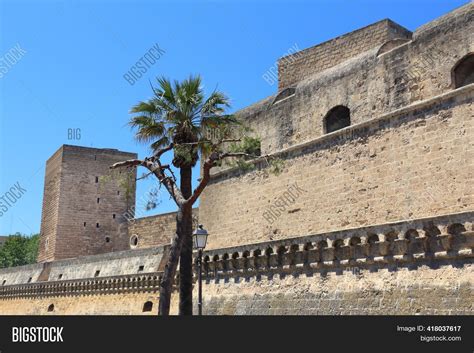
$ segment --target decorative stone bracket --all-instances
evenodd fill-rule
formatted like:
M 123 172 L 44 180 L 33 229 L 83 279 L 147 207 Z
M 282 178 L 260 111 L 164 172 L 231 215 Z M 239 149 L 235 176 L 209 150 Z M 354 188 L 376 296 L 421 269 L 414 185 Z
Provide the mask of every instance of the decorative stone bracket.
M 309 270 L 334 270 L 346 268 L 361 268 L 373 265 L 399 264 L 404 263 L 408 264 L 417 262 L 469 258 L 473 258 L 474 236 L 473 225 L 474 211 L 457 214 L 421 219 L 340 231 L 229 248 L 205 251 L 203 261 L 204 277 L 208 279 L 231 276 L 251 276 L 267 272 L 281 273 L 302 272 Z

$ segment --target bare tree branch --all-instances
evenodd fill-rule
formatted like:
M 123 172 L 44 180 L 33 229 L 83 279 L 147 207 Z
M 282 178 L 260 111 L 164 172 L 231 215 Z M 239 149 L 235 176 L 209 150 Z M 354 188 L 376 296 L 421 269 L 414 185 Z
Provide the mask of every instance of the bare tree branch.
M 146 168 L 152 173 L 156 176 L 160 183 L 164 185 L 172 197 L 176 204 L 180 207 L 186 202 L 180 190 L 175 183 L 175 179 L 167 176 L 164 172 L 165 168 L 166 169 L 170 167 L 168 166 L 163 167 L 160 162 L 159 157 L 165 152 L 163 148 L 155 154 L 152 158 L 146 158 L 143 160 L 134 159 L 116 163 L 109 168 L 114 169 L 124 167 L 137 166 L 141 166 Z M 172 150 L 172 144 L 165 149 Z

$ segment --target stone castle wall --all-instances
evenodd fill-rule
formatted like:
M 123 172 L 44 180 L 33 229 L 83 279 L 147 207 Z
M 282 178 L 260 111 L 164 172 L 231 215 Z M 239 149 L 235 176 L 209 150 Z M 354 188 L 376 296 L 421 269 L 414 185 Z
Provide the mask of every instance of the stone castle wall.
M 159 246 L 171 243 L 172 238 L 176 232 L 176 212 L 171 212 L 163 214 L 140 218 L 134 219 L 129 222 L 129 233 L 130 237 L 137 236 L 137 245 L 131 248 L 145 248 Z M 193 208 L 193 218 L 197 221 L 199 214 L 198 208 Z
M 120 182 L 120 176 L 112 180 L 104 179 L 104 176 L 110 175 L 110 166 L 116 162 L 136 157 L 135 153 L 122 152 L 117 150 L 88 148 L 76 146 L 63 145 L 47 163 L 43 207 L 41 236 L 38 261 L 48 261 L 129 249 L 129 242 L 125 215 L 131 209 L 135 202 L 135 180 L 130 183 L 131 189 L 129 193 Z
M 210 233 L 208 245 L 211 249 L 304 235 L 319 232 L 358 227 L 381 223 L 457 212 L 474 209 L 473 170 L 474 140 L 473 110 L 474 84 L 446 95 L 372 122 L 338 131 L 307 144 L 283 152 L 278 155 L 284 162 L 284 170 L 278 175 L 269 173 L 263 161 L 261 168 L 243 175 L 228 170 L 214 176 L 214 180 L 203 193 L 200 205 L 200 221 Z
M 32 284 L 41 282 L 45 283 L 57 281 L 71 281 L 90 278 L 101 279 L 105 277 L 136 275 L 147 273 L 152 273 L 161 271 L 167 258 L 165 246 L 151 248 L 121 251 L 61 260 L 50 262 L 0 269 L 0 283 L 1 287 L 19 285 L 31 283 Z
M 474 4 L 469 4 L 450 13 L 435 21 L 436 26 L 429 24 L 419 28 L 414 32 L 412 41 L 398 46 L 390 51 L 380 54 L 378 48 L 374 48 L 342 63 L 328 69 L 307 77 L 297 84 L 294 95 L 277 102 L 278 93 L 241 110 L 237 114 L 262 139 L 262 154 L 270 154 L 291 146 L 318 138 L 324 135 L 324 118 L 331 108 L 340 105 L 348 107 L 351 113 L 351 125 L 356 125 L 395 111 L 416 102 L 428 99 L 452 90 L 452 70 L 461 58 L 474 51 L 474 41 L 471 35 L 474 31 Z
M 273 104 L 274 96 L 238 113 L 262 139 L 262 154 L 271 154 L 284 160 L 284 171 L 278 175 L 270 174 L 262 161 L 257 171 L 246 173 L 217 170 L 202 196 L 200 206 L 200 220 L 210 232 L 209 247 L 216 248 L 327 231 L 474 209 L 472 184 L 473 140 L 473 85 L 456 89 L 452 87 L 452 69 L 461 58 L 474 51 L 474 42 L 469 34 L 474 32 L 474 4 L 469 4 L 435 21 L 437 26 L 424 26 L 415 32 L 412 41 L 377 56 L 377 49 L 317 74 L 299 83 L 293 96 Z M 347 106 L 351 112 L 351 127 L 324 135 L 324 115 L 337 104 Z M 286 197 L 298 185 L 297 191 Z
M 411 39 L 411 32 L 390 20 L 386 19 L 312 47 L 282 58 L 278 60 L 279 89 L 295 85 L 307 77 L 327 69 L 356 56 L 364 52 L 379 46 L 390 40 L 399 38 L 404 39 Z
M 305 236 L 301 237 L 206 251 L 204 255 L 204 313 L 213 315 L 306 314 L 474 314 L 472 299 L 474 287 L 472 281 L 474 237 L 474 212 L 464 212 L 455 214 Z M 58 280 L 56 275 L 51 275 L 49 281 L 0 286 L 0 312 L 7 314 L 156 314 L 159 284 L 166 248 L 140 249 L 114 254 L 100 255 L 73 260 L 58 261 L 68 266 L 70 273 L 67 279 Z M 93 263 L 110 268 L 99 276 L 90 278 Z M 137 272 L 136 264 L 154 260 L 154 265 L 145 268 L 156 272 Z M 172 313 L 177 313 L 178 297 L 175 291 L 172 302 Z M 145 302 L 152 302 L 154 312 L 144 311 Z M 28 266 L 24 266 L 16 272 L 28 272 Z M 0 277 L 5 277 L 7 270 L 0 270 Z M 54 311 L 47 310 L 53 304 Z
M 265 158 L 255 160 L 256 170 L 241 171 L 226 167 L 216 169 L 200 201 L 199 220 L 211 234 L 204 255 L 204 313 L 213 314 L 473 314 L 474 191 L 472 187 L 474 164 L 474 83 L 460 88 L 453 87 L 452 70 L 461 58 L 473 52 L 474 4 L 468 4 L 414 31 L 413 35 L 391 21 L 384 21 L 294 55 L 295 60 L 281 60 L 280 88 L 292 85 L 295 91 L 283 91 L 237 113 L 262 138 L 262 152 L 284 161 L 280 174 L 271 173 Z M 100 190 L 94 178 L 107 173 L 110 164 L 136 155 L 113 151 L 64 146 L 47 162 L 40 256 L 42 263 L 0 270 L 0 314 L 156 314 L 159 283 L 167 255 L 167 244 L 175 229 L 174 213 L 137 219 L 131 222 L 110 215 L 126 214 L 132 204 L 118 196 L 120 191 L 114 184 Z M 325 134 L 324 118 L 329 110 L 338 105 L 349 107 L 351 114 L 351 127 Z M 137 249 L 116 252 L 130 247 L 129 235 L 138 234 Z M 339 49 L 339 53 L 330 60 L 324 48 Z M 172 312 L 177 313 L 177 293 L 173 297 Z M 65 257 L 76 257 L 68 260 L 46 261 Z M 153 311 L 144 310 L 149 302 L 153 305 Z M 347 53 L 346 61 L 336 59 Z M 100 222 L 100 228 L 87 228 Z M 383 44 L 386 39 L 401 38 Z

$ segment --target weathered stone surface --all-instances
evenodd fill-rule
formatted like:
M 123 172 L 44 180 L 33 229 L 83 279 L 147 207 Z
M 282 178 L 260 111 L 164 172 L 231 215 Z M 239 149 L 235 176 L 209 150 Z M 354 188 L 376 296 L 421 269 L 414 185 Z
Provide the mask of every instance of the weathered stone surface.
M 218 315 L 339 314 L 473 314 L 474 184 L 474 82 L 459 88 L 453 80 L 455 69 L 461 60 L 474 52 L 474 4 L 470 3 L 410 33 L 395 23 L 385 20 L 314 47 L 280 60 L 280 89 L 291 86 L 291 91 L 282 91 L 237 113 L 262 139 L 262 152 L 284 160 L 283 169 L 279 175 L 269 173 L 267 162 L 256 160 L 256 170 L 241 172 L 224 166 L 213 171 L 213 176 L 200 201 L 199 220 L 210 233 L 207 250 L 204 255 L 204 313 Z M 140 314 L 146 301 L 152 301 L 155 309 L 161 271 L 166 260 L 166 246 L 175 229 L 174 213 L 127 221 L 109 216 L 124 214 L 134 202 L 118 197 L 116 187 L 97 188 L 95 177 L 107 173 L 109 165 L 135 155 L 117 151 L 64 146 L 47 162 L 41 236 L 40 261 L 48 261 L 73 257 L 78 258 L 0 270 L 0 314 L 48 314 L 47 308 L 54 303 L 54 314 Z M 350 109 L 350 126 L 327 134 L 324 117 L 336 105 Z M 130 248 L 129 235 L 138 235 L 136 249 L 118 252 Z M 177 295 L 173 295 L 172 312 L 177 313 Z M 110 233 L 111 242 L 103 242 Z M 100 230 L 93 228 L 100 221 Z

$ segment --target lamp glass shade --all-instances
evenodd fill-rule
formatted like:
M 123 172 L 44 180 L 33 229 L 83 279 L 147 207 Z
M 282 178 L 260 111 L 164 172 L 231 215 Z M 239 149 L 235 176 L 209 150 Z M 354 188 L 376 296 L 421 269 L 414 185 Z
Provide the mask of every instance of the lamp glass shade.
M 194 242 L 194 247 L 197 249 L 204 249 L 206 245 L 207 241 L 208 233 L 206 230 L 201 227 L 197 229 L 196 229 L 193 234 Z

